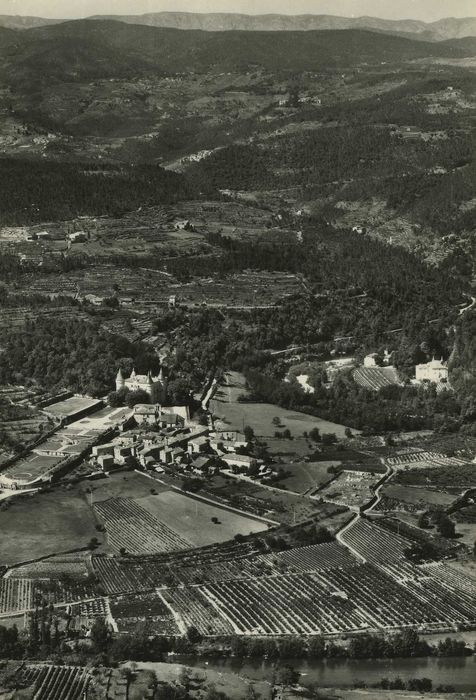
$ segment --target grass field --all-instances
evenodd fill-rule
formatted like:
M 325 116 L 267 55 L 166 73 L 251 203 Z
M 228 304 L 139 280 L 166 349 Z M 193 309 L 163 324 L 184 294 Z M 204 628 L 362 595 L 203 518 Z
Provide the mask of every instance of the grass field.
M 157 481 L 153 481 L 146 476 L 135 472 L 121 472 L 110 475 L 108 478 L 89 482 L 88 485 L 92 490 L 92 499 L 93 503 L 106 500 L 110 498 L 142 498 L 151 494 L 151 488 L 158 492 L 168 490 L 168 487 L 163 485 Z
M 249 425 L 254 429 L 256 435 L 260 437 L 273 437 L 277 430 L 289 429 L 293 437 L 301 437 L 305 431 L 309 433 L 315 426 L 323 433 L 335 433 L 338 438 L 345 438 L 345 426 L 327 421 L 307 414 L 288 411 L 272 404 L 262 403 L 247 403 L 229 402 L 220 398 L 212 399 L 211 406 L 212 413 L 233 430 L 242 430 L 244 426 Z M 273 423 L 273 417 L 279 417 L 282 428 L 278 429 Z
M 417 504 L 421 503 L 422 507 L 427 507 L 433 505 L 446 507 L 453 503 L 455 499 L 454 495 L 451 495 L 441 490 L 423 488 L 419 487 L 408 487 L 396 484 L 389 484 L 384 486 L 381 493 L 385 496 L 391 499 L 395 499 L 406 503 Z
M 96 532 L 93 514 L 78 490 L 66 491 L 56 489 L 51 492 L 12 499 L 7 509 L 0 509 L 0 564 L 11 564 L 78 547 L 86 546 L 91 538 L 95 536 L 101 541 L 101 533 Z
M 276 431 L 281 431 L 289 429 L 293 438 L 302 437 L 304 432 L 309 433 L 315 426 L 323 433 L 335 433 L 338 438 L 345 438 L 345 426 L 306 414 L 286 410 L 276 405 L 265 403 L 244 403 L 237 401 L 240 396 L 246 395 L 245 379 L 239 372 L 228 372 L 225 379 L 226 384 L 220 387 L 210 405 L 211 410 L 216 417 L 235 430 L 242 430 L 245 425 L 250 425 L 254 430 L 257 436 L 266 438 L 274 437 Z M 276 426 L 272 418 L 278 418 L 280 422 L 280 427 Z
M 285 469 L 292 474 L 282 481 L 288 490 L 298 493 L 303 493 L 307 491 L 312 490 L 331 480 L 334 476 L 327 470 L 332 466 L 340 466 L 340 462 L 327 461 L 329 462 L 302 462 L 285 465 Z
M 160 491 L 160 484 L 156 484 L 149 479 L 133 472 L 116 474 L 106 479 L 96 481 L 86 482 L 72 489 L 57 488 L 47 493 L 40 493 L 11 499 L 0 511 L 0 565 L 16 563 L 67 550 L 86 546 L 92 537 L 97 537 L 102 544 L 98 551 L 109 550 L 103 535 L 95 529 L 96 521 L 89 503 L 105 500 L 112 497 L 142 497 L 150 495 L 151 486 Z M 86 493 L 87 489 L 91 489 L 91 493 Z
M 156 495 L 151 495 L 136 499 L 137 503 L 163 522 L 174 531 L 196 546 L 206 545 L 231 539 L 238 533 L 246 535 L 252 532 L 259 532 L 267 529 L 267 525 L 261 522 L 188 497 L 173 491 L 166 491 Z M 211 520 L 215 516 L 219 522 L 215 525 Z

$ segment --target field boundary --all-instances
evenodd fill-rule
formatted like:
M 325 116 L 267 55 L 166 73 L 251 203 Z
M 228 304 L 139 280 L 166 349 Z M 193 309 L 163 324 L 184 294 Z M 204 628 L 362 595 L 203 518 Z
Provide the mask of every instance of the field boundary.
M 193 499 L 205 502 L 223 510 L 236 513 L 257 521 L 262 522 L 276 526 L 280 526 L 282 524 L 270 519 L 259 516 L 213 500 L 207 497 L 182 491 L 179 487 L 168 483 L 136 469 L 135 472 L 144 476 L 145 476 L 155 482 L 158 482 L 179 493 L 183 496 Z

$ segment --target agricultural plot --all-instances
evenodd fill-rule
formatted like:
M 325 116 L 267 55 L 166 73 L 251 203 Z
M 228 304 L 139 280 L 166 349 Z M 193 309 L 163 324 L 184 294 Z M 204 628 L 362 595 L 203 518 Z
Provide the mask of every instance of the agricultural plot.
M 290 474 L 281 482 L 286 485 L 287 490 L 297 493 L 309 493 L 322 486 L 334 478 L 333 474 L 328 471 L 330 467 L 337 467 L 341 465 L 341 462 L 328 461 L 326 462 L 298 462 L 291 463 L 285 462 L 282 467 Z
M 372 487 L 377 483 L 379 477 L 368 472 L 352 471 L 345 470 L 340 473 L 330 484 L 319 490 L 316 495 L 327 501 L 331 501 L 340 505 L 355 509 L 369 502 L 373 495 Z
M 34 593 L 34 589 L 33 582 L 28 579 L 0 579 L 0 615 L 9 615 L 26 611 L 33 607 Z
M 10 615 L 24 612 L 33 608 L 39 600 L 45 600 L 49 604 L 64 604 L 93 596 L 93 590 L 90 586 L 71 583 L 64 583 L 59 581 L 23 579 L 13 578 L 0 579 L 0 615 Z
M 341 538 L 345 545 L 369 562 L 381 562 L 397 560 L 404 558 L 404 551 L 413 545 L 413 541 L 396 533 L 392 533 L 365 519 L 360 518 L 343 532 Z
M 389 466 L 396 470 L 417 469 L 426 469 L 450 466 L 457 466 L 466 464 L 466 461 L 455 457 L 449 457 L 441 453 L 428 451 L 420 451 L 416 452 L 407 452 L 403 454 L 399 454 L 394 456 L 389 456 L 385 458 L 385 463 Z
M 118 594 L 136 591 L 145 591 L 168 585 L 186 583 L 197 583 L 196 576 L 204 575 L 206 580 L 216 580 L 212 576 L 231 578 L 245 574 L 248 570 L 251 575 L 258 575 L 262 570 L 261 564 L 254 568 L 255 555 L 259 551 L 251 542 L 237 543 L 232 541 L 208 547 L 160 554 L 152 557 L 114 558 L 110 556 L 92 556 L 93 570 L 109 594 Z
M 253 532 L 259 532 L 267 529 L 267 523 L 221 508 L 217 507 L 212 504 L 190 498 L 174 491 L 167 491 L 152 496 L 148 496 L 137 500 L 138 505 L 163 522 L 186 541 L 195 546 L 203 546 L 232 539 L 238 533 L 247 535 Z M 214 517 L 218 522 L 211 522 Z
M 314 499 L 303 498 L 299 495 L 285 490 L 279 490 L 266 488 L 255 481 L 239 479 L 227 480 L 221 476 L 216 476 L 207 487 L 207 492 L 214 498 L 222 499 L 234 507 L 257 514 L 278 522 L 289 524 L 310 518 L 319 517 L 321 522 L 325 520 L 327 525 L 330 529 L 340 526 L 348 513 L 345 507 L 330 503 L 319 503 Z
M 304 432 L 309 433 L 315 426 L 323 433 L 334 433 L 340 438 L 344 438 L 346 426 L 334 423 L 303 413 L 290 412 L 276 405 L 265 403 L 246 403 L 237 401 L 240 395 L 246 394 L 245 381 L 243 376 L 236 372 L 229 372 L 226 376 L 226 383 L 219 388 L 215 396 L 210 403 L 210 409 L 216 417 L 232 430 L 242 430 L 243 425 L 252 425 L 258 437 L 273 437 L 277 429 L 273 419 L 278 418 L 281 426 L 289 429 L 293 437 L 302 437 Z
M 375 510 L 384 511 L 402 511 L 414 513 L 419 511 L 426 510 L 430 507 L 444 509 L 451 505 L 454 501 L 455 497 L 441 490 L 437 490 L 428 488 L 405 486 L 397 484 L 388 484 L 383 487 L 381 491 L 382 500 L 377 505 Z
M 146 554 L 190 548 L 191 543 L 182 537 L 131 499 L 118 498 L 94 504 L 94 509 L 105 525 L 110 545 L 117 551 L 124 549 L 130 553 Z
M 189 627 L 196 627 L 203 635 L 231 634 L 234 630 L 232 623 L 220 612 L 207 596 L 202 594 L 201 589 L 194 588 L 174 588 L 161 591 L 161 597 L 174 613 L 179 626 L 183 632 Z
M 35 686 L 35 692 L 34 696 L 35 700 L 79 700 L 85 696 L 86 690 L 90 680 L 88 672 L 83 668 L 63 666 L 42 666 L 39 673 L 34 680 Z M 37 667 L 33 667 L 36 672 Z
M 147 629 L 150 634 L 176 635 L 180 634 L 180 630 L 172 612 L 161 597 L 155 594 L 148 595 L 136 595 L 114 599 L 111 604 L 111 613 L 118 627 L 119 632 L 126 633 L 131 633 L 141 629 Z
M 7 578 L 30 578 L 34 579 L 41 578 L 49 578 L 56 579 L 65 576 L 78 579 L 84 578 L 89 572 L 85 555 L 74 554 L 68 555 L 59 555 L 59 556 L 10 569 L 5 576 Z
M 401 385 L 402 383 L 397 371 L 394 367 L 358 367 L 353 371 L 352 376 L 354 380 L 358 385 L 373 391 L 377 391 L 386 386 Z
M 464 598 L 430 576 L 401 583 L 370 563 L 344 568 L 336 568 L 305 573 L 219 582 L 201 587 L 167 590 L 162 594 L 186 625 L 193 624 L 204 634 L 224 634 L 223 625 L 231 626 L 234 632 L 241 635 L 332 634 L 366 630 L 386 630 L 409 626 L 422 629 L 456 624 L 468 624 L 476 620 L 476 601 L 468 596 Z
M 96 522 L 88 505 L 78 490 L 66 491 L 56 489 L 50 493 L 30 494 L 15 497 L 8 502 L 8 509 L 0 509 L 0 564 L 12 565 L 80 547 L 85 547 L 93 536 L 99 536 L 95 526 Z
M 460 491 L 466 488 L 474 488 L 476 485 L 476 472 L 474 463 L 468 462 L 461 462 L 453 464 L 447 464 L 443 466 L 420 466 L 414 467 L 411 465 L 408 469 L 400 470 L 395 477 L 395 482 L 400 484 L 417 486 L 432 487 L 454 492 Z
M 299 572 L 306 572 L 324 569 L 341 568 L 357 565 L 358 561 L 349 551 L 349 550 L 335 542 L 327 543 L 296 548 L 278 553 L 273 555 L 263 555 L 263 558 L 270 558 L 284 563 L 294 571 Z
M 96 599 L 71 605 L 71 615 L 89 619 L 96 617 L 107 617 L 110 613 L 108 601 L 104 598 L 98 598 Z

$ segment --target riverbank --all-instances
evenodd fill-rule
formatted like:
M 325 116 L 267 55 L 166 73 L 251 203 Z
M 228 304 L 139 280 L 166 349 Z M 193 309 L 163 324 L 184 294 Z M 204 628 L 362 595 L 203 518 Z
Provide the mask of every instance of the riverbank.
M 392 679 L 401 678 L 404 682 L 414 678 L 431 678 L 434 688 L 441 686 L 451 686 L 459 693 L 474 693 L 476 698 L 476 656 L 444 658 L 439 657 L 359 660 L 355 659 L 332 659 L 309 661 L 300 661 L 295 659 L 278 661 L 280 665 L 291 665 L 301 673 L 301 682 L 306 685 L 313 684 L 320 688 L 353 688 L 356 683 L 364 683 L 369 687 L 378 683 L 384 678 Z M 271 680 L 275 667 L 274 663 L 260 660 L 218 659 L 200 659 L 183 657 L 180 662 L 195 669 L 234 674 L 251 682 L 265 682 Z M 378 697 L 385 697 L 383 690 L 378 690 Z

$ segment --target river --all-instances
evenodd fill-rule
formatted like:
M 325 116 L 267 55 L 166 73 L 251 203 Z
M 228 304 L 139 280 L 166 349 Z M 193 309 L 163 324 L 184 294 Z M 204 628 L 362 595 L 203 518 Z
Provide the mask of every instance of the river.
M 322 687 L 342 687 L 353 686 L 355 682 L 364 682 L 370 685 L 377 683 L 383 678 L 395 679 L 399 677 L 403 680 L 426 677 L 431 679 L 434 687 L 440 685 L 451 685 L 459 692 L 476 691 L 476 655 L 467 657 L 441 658 L 430 657 L 424 658 L 364 660 L 329 660 L 300 662 L 295 660 L 278 662 L 291 665 L 301 672 L 303 681 L 314 683 Z M 200 659 L 188 657 L 179 661 L 191 667 L 205 668 L 224 673 L 234 673 L 257 681 L 270 679 L 274 663 L 259 660 L 217 659 Z

